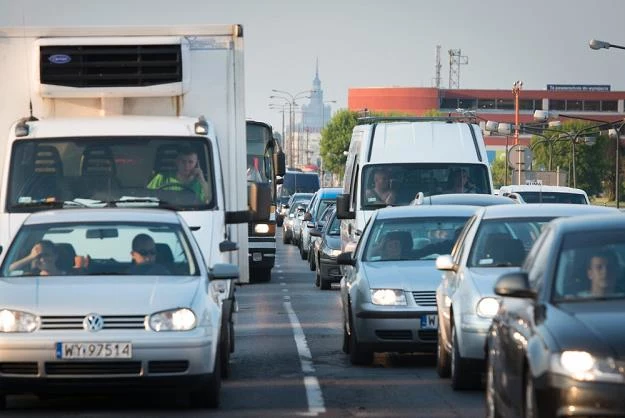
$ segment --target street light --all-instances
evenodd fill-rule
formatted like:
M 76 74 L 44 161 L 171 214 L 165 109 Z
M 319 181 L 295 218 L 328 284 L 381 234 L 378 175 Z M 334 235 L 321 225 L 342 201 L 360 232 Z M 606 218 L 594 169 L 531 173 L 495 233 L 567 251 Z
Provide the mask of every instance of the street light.
M 625 49 L 625 46 L 622 46 L 613 44 L 604 41 L 593 39 L 589 41 L 589 47 L 594 50 L 605 49 L 614 48 L 621 49 Z
M 273 110 L 277 110 L 282 113 L 282 140 L 283 144 L 282 144 L 284 149 L 287 149 L 285 141 L 286 141 L 285 130 L 285 111 L 286 113 L 285 106 L 287 103 L 278 104 L 276 103 L 269 103 L 269 108 Z
M 517 146 L 519 142 L 519 95 L 521 88 L 522 90 L 523 82 L 518 80 L 513 84 L 512 92 L 514 96 L 515 100 L 515 134 L 514 132 L 515 144 L 513 145 Z M 519 165 L 517 169 L 518 171 L 518 182 L 517 184 L 521 185 L 521 160 L 520 156 L 521 148 L 519 148 L 518 162 Z
M 271 99 L 278 99 L 285 100 L 289 105 L 290 115 L 290 119 L 289 123 L 290 127 L 289 138 L 290 136 L 289 145 L 289 165 L 293 168 L 294 148 L 294 130 L 295 120 L 294 109 L 297 105 L 296 100 L 306 97 L 302 96 L 303 95 L 310 94 L 311 90 L 305 90 L 292 95 L 290 92 L 276 89 L 272 89 L 272 92 L 279 94 L 270 96 Z

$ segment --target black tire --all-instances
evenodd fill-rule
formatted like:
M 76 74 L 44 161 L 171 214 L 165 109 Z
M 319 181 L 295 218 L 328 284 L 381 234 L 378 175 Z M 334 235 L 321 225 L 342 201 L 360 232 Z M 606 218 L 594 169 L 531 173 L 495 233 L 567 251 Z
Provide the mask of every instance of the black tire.
M 350 361 L 352 365 L 370 365 L 373 360 L 373 351 L 365 349 L 362 346 L 358 341 L 355 328 L 352 321 L 350 315 L 350 329 L 351 331 L 349 341 L 349 351 Z
M 494 367 L 490 359 L 490 353 L 486 361 L 486 377 L 485 398 L 485 402 L 486 418 L 499 418 L 500 416 L 499 412 L 497 408 L 496 397 L 496 389 L 494 383 Z
M 525 386 L 524 399 L 523 412 L 525 418 L 534 418 L 539 416 L 537 408 L 536 397 L 536 392 L 533 384 L 533 380 L 528 370 L 526 370 L 525 375 Z
M 290 242 L 291 241 L 289 236 L 286 231 L 283 231 L 283 235 L 282 238 L 283 244 L 289 244 Z
M 459 352 L 459 345 L 455 328 L 452 324 L 451 331 L 452 329 L 452 344 L 451 367 L 451 385 L 454 390 L 462 390 L 475 388 L 477 386 L 476 381 L 476 377 L 477 375 L 471 366 L 469 360 L 462 358 Z
M 228 300 L 224 302 L 222 309 L 222 319 L 220 339 L 220 358 L 221 362 L 220 366 L 221 378 L 226 380 L 230 375 L 231 370 L 230 367 L 230 353 L 232 352 L 231 343 L 232 339 L 231 334 L 232 330 L 231 323 L 231 316 L 232 302 Z
M 7 395 L 3 393 L 0 393 L 0 410 L 5 410 L 7 407 L 6 397 Z
M 221 377 L 220 364 L 221 366 L 220 350 L 216 351 L 215 368 L 211 377 L 205 385 L 199 389 L 196 389 L 190 393 L 190 402 L 192 407 L 199 408 L 218 408 L 220 401 Z
M 320 276 L 320 289 L 323 290 L 330 290 L 331 288 L 331 282 L 328 280 L 324 280 L 323 276 Z
M 438 338 L 437 351 L 437 363 L 436 367 L 437 373 L 441 378 L 449 378 L 451 373 L 451 358 L 450 353 L 447 352 L 445 348 L 444 343 L 442 340 L 441 326 L 441 322 L 439 318 Z
M 309 267 L 310 271 L 315 271 L 316 269 L 315 255 L 312 251 L 309 251 L 308 259 L 309 263 Z M 311 246 L 312 248 L 312 245 Z
M 319 269 L 317 267 L 315 275 L 315 285 L 316 287 L 320 287 L 321 279 L 321 277 Z
M 307 260 L 307 251 L 305 251 L 303 247 L 303 243 L 300 238 L 299 246 L 300 256 L 302 260 Z
M 350 338 L 344 321 L 343 326 L 343 334 L 342 351 L 347 354 L 349 354 L 350 349 L 349 344 L 349 342 Z
M 256 268 L 250 270 L 250 282 L 255 283 L 260 283 L 269 282 L 271 279 L 271 269 L 269 269 L 265 268 L 265 269 Z

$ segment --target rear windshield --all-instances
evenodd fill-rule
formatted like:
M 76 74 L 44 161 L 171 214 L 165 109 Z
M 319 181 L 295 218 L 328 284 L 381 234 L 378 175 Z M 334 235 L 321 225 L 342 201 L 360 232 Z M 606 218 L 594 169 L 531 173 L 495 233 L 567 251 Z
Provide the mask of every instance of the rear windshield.
M 551 192 L 537 192 L 517 192 L 523 199 L 527 203 L 561 203 L 584 204 L 588 204 L 584 195 L 575 193 Z
M 313 173 L 286 173 L 284 177 L 282 188 L 282 196 L 289 196 L 295 193 L 299 192 L 306 193 L 314 193 L 320 188 L 320 184 L 318 175 Z

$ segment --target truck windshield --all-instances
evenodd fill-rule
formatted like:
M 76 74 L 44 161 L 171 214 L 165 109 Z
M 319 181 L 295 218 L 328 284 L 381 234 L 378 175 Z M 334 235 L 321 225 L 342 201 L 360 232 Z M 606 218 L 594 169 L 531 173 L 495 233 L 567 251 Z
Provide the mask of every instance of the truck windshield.
M 144 203 L 149 206 L 163 205 L 176 210 L 202 210 L 216 208 L 216 203 L 213 152 L 208 142 L 203 138 L 175 137 L 74 137 L 25 140 L 17 141 L 12 148 L 7 206 L 7 212 L 28 212 L 55 207 L 78 206 L 113 206 L 122 201 L 131 202 L 135 206 L 140 206 Z
M 394 163 L 392 164 L 373 164 L 365 166 L 362 171 L 362 185 L 361 200 L 362 208 L 371 210 L 388 205 L 406 205 L 411 203 L 420 191 L 426 196 L 451 193 L 469 193 L 492 194 L 489 178 L 489 172 L 485 165 L 476 164 L 422 163 Z

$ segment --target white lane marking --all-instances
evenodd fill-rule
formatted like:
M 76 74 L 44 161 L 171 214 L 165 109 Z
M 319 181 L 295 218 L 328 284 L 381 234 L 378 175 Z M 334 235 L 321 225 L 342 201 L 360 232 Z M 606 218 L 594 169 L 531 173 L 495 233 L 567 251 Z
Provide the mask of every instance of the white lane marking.
M 285 282 L 281 282 L 280 285 L 282 286 L 286 286 L 286 283 Z
M 285 310 L 286 310 L 291 324 L 302 370 L 304 374 L 304 382 L 309 408 L 307 413 L 297 415 L 314 416 L 326 412 L 322 393 L 318 379 L 313 375 L 307 375 L 316 373 L 312 360 L 312 356 L 308 346 L 306 338 L 298 318 L 293 309 L 291 303 L 284 301 Z
M 286 301 L 290 301 L 290 296 L 285 296 L 287 295 L 283 296 L 283 299 Z
M 281 290 L 284 292 L 288 292 L 288 290 L 289 289 L 285 288 Z

